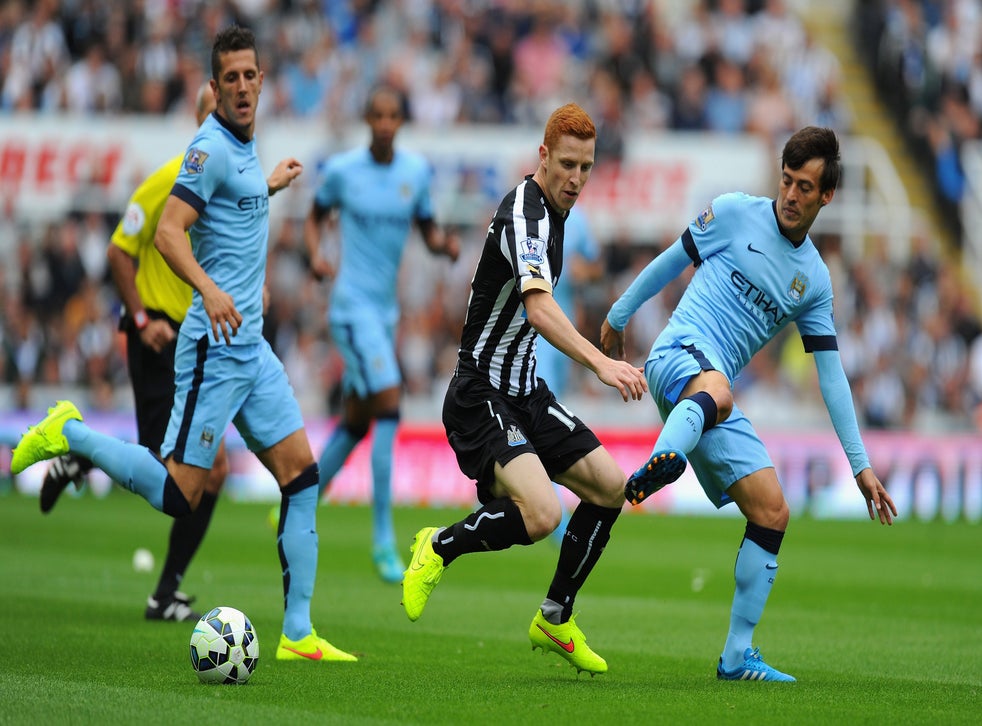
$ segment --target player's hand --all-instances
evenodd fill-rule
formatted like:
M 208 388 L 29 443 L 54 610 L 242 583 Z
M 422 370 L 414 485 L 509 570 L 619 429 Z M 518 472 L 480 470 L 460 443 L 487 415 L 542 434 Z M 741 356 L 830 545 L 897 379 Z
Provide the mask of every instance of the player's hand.
M 323 256 L 319 255 L 310 259 L 310 269 L 312 274 L 318 281 L 327 280 L 331 280 L 336 276 L 336 271 L 333 265 L 326 259 Z
M 605 384 L 615 388 L 620 392 L 625 403 L 628 399 L 641 400 L 648 390 L 647 382 L 643 374 L 642 370 L 624 361 L 619 361 L 608 358 L 596 371 L 598 378 Z
M 454 262 L 458 259 L 460 252 L 460 238 L 455 232 L 445 233 L 443 248 L 443 254 L 449 258 Z
M 237 311 L 232 297 L 214 285 L 206 292 L 202 290 L 202 298 L 205 310 L 211 322 L 213 336 L 217 343 L 223 336 L 227 345 L 231 343 L 231 338 L 236 336 L 243 319 L 241 314 Z
M 167 347 L 175 338 L 175 333 L 170 324 L 166 321 L 162 319 L 149 319 L 147 325 L 139 332 L 139 336 L 142 343 L 153 350 L 154 352 L 159 353 Z
M 870 518 L 875 521 L 878 515 L 881 524 L 892 525 L 894 517 L 898 514 L 897 509 L 892 499 L 869 466 L 856 476 L 856 482 L 866 501 Z
M 276 166 L 271 174 L 266 178 L 270 196 L 278 191 L 288 186 L 297 177 L 303 172 L 303 166 L 300 161 L 294 158 L 290 157 L 279 162 Z
M 601 335 L 600 339 L 602 351 L 605 355 L 618 358 L 623 359 L 625 352 L 625 345 L 624 347 L 625 336 L 624 331 L 618 331 L 613 328 L 605 317 L 601 327 Z

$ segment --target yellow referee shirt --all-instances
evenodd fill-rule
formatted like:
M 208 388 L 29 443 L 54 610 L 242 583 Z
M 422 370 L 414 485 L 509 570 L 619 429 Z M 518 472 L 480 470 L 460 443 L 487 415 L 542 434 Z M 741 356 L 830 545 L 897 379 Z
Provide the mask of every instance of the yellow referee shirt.
M 135 191 L 130 199 L 125 213 L 112 235 L 110 242 L 137 260 L 136 288 L 145 308 L 161 311 L 176 322 L 182 322 L 192 301 L 192 289 L 173 272 L 154 245 L 154 236 L 163 208 L 178 175 L 184 156 L 183 152 L 153 172 Z

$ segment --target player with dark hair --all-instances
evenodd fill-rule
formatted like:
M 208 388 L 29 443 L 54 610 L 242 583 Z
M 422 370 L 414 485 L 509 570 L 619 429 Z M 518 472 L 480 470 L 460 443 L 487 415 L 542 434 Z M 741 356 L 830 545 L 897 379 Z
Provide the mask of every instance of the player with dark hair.
M 732 383 L 753 355 L 790 323 L 795 322 L 806 351 L 814 354 L 821 392 L 871 518 L 890 525 L 898 510 L 872 469 L 861 438 L 850 390 L 837 349 L 829 271 L 807 234 L 822 207 L 832 201 L 839 177 L 839 144 L 833 130 L 807 126 L 793 135 L 784 147 L 777 200 L 734 193 L 718 196 L 667 249 L 650 262 L 608 312 L 601 331 L 602 350 L 624 356 L 624 327 L 640 305 L 663 289 L 691 263 L 697 270 L 663 331 L 654 342 L 645 367 L 649 388 L 665 423 L 650 457 L 628 480 L 624 496 L 635 505 L 679 477 L 690 463 L 705 493 L 717 508 L 734 501 L 748 521 L 735 564 L 736 587 L 732 605 L 729 632 L 716 672 L 720 680 L 795 681 L 792 677 L 766 664 L 751 642 L 777 573 L 777 556 L 791 515 L 774 467 L 755 429 L 733 401 Z
M 343 376 L 344 408 L 341 419 L 332 433 L 319 460 L 321 495 L 373 423 L 372 444 L 373 560 L 382 580 L 398 584 L 405 566 L 396 551 L 391 505 L 391 486 L 393 449 L 400 415 L 401 379 L 395 339 L 399 313 L 397 282 L 400 261 L 414 222 L 430 252 L 456 260 L 460 247 L 455 235 L 445 235 L 435 223 L 430 195 L 431 166 L 422 156 L 393 147 L 395 137 L 404 119 L 402 94 L 389 86 L 374 88 L 366 103 L 365 119 L 371 134 L 369 146 L 338 154 L 328 161 L 305 225 L 305 240 L 312 272 L 319 279 L 334 277 L 335 270 L 320 252 L 320 225 L 332 210 L 339 212 L 341 247 L 340 270 L 333 286 L 328 316 L 333 341 L 342 354 L 346 365 Z
M 285 614 L 276 656 L 277 660 L 354 661 L 356 657 L 339 650 L 315 633 L 309 616 L 317 563 L 316 503 L 318 474 L 297 402 L 282 365 L 262 335 L 264 287 L 269 225 L 269 195 L 285 187 L 303 171 L 296 159 L 282 160 L 268 181 L 261 171 L 254 135 L 257 108 L 263 80 L 253 33 L 235 25 L 216 35 L 212 57 L 212 88 L 218 108 L 201 126 L 185 155 L 182 167 L 158 223 L 154 244 L 175 273 L 194 289 L 193 300 L 179 331 L 175 356 L 174 404 L 159 458 L 155 451 L 101 434 L 85 425 L 77 408 L 69 401 L 58 402 L 38 425 L 30 428 L 13 452 L 11 472 L 18 473 L 35 462 L 70 452 L 85 456 L 123 486 L 146 498 L 156 509 L 178 518 L 198 508 L 223 433 L 233 421 L 246 443 L 276 479 L 282 494 L 277 544 L 281 564 Z
M 127 361 L 134 398 L 139 444 L 158 452 L 163 441 L 174 397 L 174 356 L 177 334 L 192 299 L 192 289 L 175 275 L 156 249 L 153 242 L 158 221 L 184 160 L 183 152 L 153 172 L 134 192 L 112 236 L 107 253 L 112 274 L 126 311 L 119 324 L 127 339 Z M 228 469 L 224 440 L 220 445 L 198 507 L 188 515 L 174 520 L 168 542 L 168 550 L 156 589 L 148 598 L 144 616 L 149 620 L 192 621 L 201 617 L 191 607 L 193 598 L 178 590 L 186 570 L 204 537 Z M 66 453 L 52 461 L 43 481 L 40 496 L 40 511 L 48 513 L 69 483 L 79 485 L 93 465 L 87 458 Z M 208 83 L 199 88 L 195 107 L 198 126 L 215 108 L 215 98 Z
M 551 481 L 567 487 L 581 499 L 566 528 L 553 581 L 528 630 L 533 647 L 558 653 L 579 671 L 606 673 L 607 662 L 590 648 L 573 617 L 574 599 L 600 557 L 623 505 L 624 473 L 590 429 L 554 396 L 544 381 L 536 376 L 535 342 L 538 334 L 620 392 L 624 400 L 640 400 L 647 387 L 639 368 L 609 358 L 578 333 L 552 296 L 563 266 L 564 221 L 592 172 L 597 131 L 590 117 L 575 103 L 556 109 L 546 124 L 537 170 L 506 195 L 494 214 L 472 284 L 456 369 L 445 398 L 442 420 L 462 472 L 475 480 L 481 507 L 464 519 L 446 527 L 426 527 L 417 533 L 403 584 L 403 604 L 410 620 L 417 621 L 443 572 L 458 556 L 531 544 L 548 536 L 560 523 L 562 508 Z

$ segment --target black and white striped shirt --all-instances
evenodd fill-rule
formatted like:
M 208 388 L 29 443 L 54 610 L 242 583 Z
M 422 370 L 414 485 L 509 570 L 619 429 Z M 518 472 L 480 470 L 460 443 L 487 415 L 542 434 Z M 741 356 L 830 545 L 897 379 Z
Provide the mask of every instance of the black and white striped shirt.
M 562 271 L 564 226 L 565 214 L 550 207 L 537 183 L 529 176 L 503 199 L 490 224 L 484 248 L 473 279 L 458 357 L 457 374 L 481 377 L 502 393 L 512 396 L 526 396 L 536 387 L 535 366 L 535 341 L 538 335 L 527 320 L 522 293 L 536 288 L 551 293 Z

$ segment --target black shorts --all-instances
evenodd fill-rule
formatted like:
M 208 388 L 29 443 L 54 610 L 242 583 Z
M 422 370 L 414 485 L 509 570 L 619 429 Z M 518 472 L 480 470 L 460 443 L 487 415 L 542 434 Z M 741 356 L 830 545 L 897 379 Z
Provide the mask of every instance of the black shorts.
M 537 388 L 527 397 L 511 397 L 501 393 L 480 378 L 453 376 L 445 398 L 442 416 L 448 439 L 463 473 L 476 481 L 478 497 L 483 504 L 494 498 L 490 491 L 494 483 L 494 463 L 505 465 L 520 454 L 531 453 L 538 457 L 551 478 L 567 470 L 578 461 L 601 445 L 594 433 L 577 417 L 559 403 L 543 380 L 539 378 Z
M 127 335 L 127 361 L 134 397 L 139 443 L 155 452 L 159 451 L 164 439 L 173 404 L 175 388 L 174 360 L 176 345 L 176 339 L 159 353 L 141 343 L 139 334 L 131 320 L 124 318 L 119 326 Z M 155 319 L 166 319 L 175 331 L 179 330 L 179 324 L 157 311 L 147 310 L 148 317 Z

